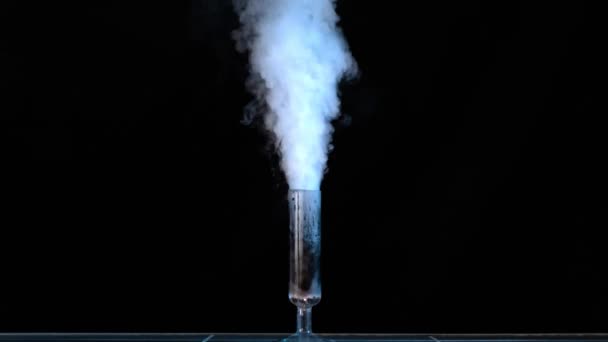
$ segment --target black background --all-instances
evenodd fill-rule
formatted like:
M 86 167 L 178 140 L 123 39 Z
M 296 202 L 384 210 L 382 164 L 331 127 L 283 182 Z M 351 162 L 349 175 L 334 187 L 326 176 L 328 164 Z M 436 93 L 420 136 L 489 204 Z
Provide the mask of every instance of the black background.
M 592 15 L 596 10 L 584 2 L 484 1 L 339 1 L 342 26 L 362 72 L 360 79 L 341 88 L 345 118 L 336 123 L 335 147 L 323 185 L 323 234 L 324 300 L 314 311 L 314 329 L 325 332 L 607 332 L 606 308 L 608 304 L 605 255 L 605 193 L 602 189 L 604 149 L 604 99 L 600 97 L 600 48 L 606 44 Z M 286 185 L 262 129 L 241 124 L 243 108 L 252 98 L 245 90 L 248 57 L 236 52 L 230 33 L 239 25 L 228 0 L 162 3 L 115 1 L 44 2 L 2 1 L 0 149 L 3 168 L 0 243 L 0 331 L 190 331 L 287 332 L 294 329 L 295 309 L 287 300 L 287 238 Z

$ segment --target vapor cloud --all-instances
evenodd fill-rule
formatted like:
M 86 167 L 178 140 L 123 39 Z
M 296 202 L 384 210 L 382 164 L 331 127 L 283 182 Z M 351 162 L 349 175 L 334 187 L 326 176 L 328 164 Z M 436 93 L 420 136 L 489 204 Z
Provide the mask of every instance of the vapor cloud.
M 263 111 L 265 127 L 273 134 L 277 149 L 281 156 L 281 165 L 291 189 L 318 190 L 325 170 L 333 129 L 331 122 L 339 115 L 340 103 L 337 90 L 340 81 L 345 77 L 351 77 L 357 75 L 357 65 L 337 24 L 339 19 L 335 11 L 335 0 L 233 0 L 242 25 L 235 35 L 238 50 L 249 51 L 251 72 L 248 87 L 256 98 L 257 109 Z

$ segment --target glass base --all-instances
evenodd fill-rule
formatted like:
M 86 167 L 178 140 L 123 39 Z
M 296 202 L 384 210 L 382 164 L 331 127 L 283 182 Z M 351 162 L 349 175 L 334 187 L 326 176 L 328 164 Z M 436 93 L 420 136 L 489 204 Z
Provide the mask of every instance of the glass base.
M 324 338 L 315 334 L 311 333 L 296 333 L 294 334 L 289 336 L 279 341 L 282 342 L 336 342 L 333 340 Z

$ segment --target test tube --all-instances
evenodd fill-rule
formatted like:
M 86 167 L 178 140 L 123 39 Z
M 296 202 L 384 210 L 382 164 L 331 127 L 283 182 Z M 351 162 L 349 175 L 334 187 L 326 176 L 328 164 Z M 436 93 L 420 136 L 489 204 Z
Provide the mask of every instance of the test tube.
M 320 262 L 321 242 L 321 192 L 317 190 L 289 190 L 290 230 L 290 258 L 289 299 L 297 308 L 297 336 L 312 336 L 311 325 L 311 308 L 320 302 L 321 296 Z

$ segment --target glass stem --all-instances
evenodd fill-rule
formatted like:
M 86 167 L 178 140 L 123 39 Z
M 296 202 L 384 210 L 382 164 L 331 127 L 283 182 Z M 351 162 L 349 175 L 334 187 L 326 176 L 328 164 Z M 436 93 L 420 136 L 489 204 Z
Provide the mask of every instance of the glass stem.
M 310 334 L 312 333 L 311 326 L 311 313 L 312 309 L 310 308 L 302 307 L 298 307 L 297 312 L 297 333 L 300 334 Z

